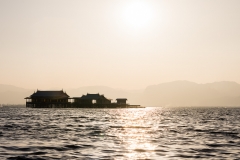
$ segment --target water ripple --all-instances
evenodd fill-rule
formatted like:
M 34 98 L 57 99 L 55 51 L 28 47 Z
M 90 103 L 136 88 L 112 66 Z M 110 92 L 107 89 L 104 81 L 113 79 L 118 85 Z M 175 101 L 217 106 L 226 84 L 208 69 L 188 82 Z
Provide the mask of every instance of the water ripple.
M 19 108 L 0 108 L 0 159 L 19 160 L 33 160 L 37 159 L 41 160 L 50 159 L 240 159 L 240 154 L 239 150 L 240 144 L 240 127 L 238 124 L 240 120 L 240 108 L 160 108 L 122 109 L 43 109 Z

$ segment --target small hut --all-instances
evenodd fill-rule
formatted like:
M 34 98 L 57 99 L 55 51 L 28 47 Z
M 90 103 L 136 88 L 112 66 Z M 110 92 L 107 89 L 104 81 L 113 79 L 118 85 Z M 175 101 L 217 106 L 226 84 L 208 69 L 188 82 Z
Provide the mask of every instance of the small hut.
M 120 105 L 124 104 L 124 105 L 128 103 L 126 103 L 127 99 L 125 98 L 117 98 L 116 100 L 118 105 L 119 103 Z

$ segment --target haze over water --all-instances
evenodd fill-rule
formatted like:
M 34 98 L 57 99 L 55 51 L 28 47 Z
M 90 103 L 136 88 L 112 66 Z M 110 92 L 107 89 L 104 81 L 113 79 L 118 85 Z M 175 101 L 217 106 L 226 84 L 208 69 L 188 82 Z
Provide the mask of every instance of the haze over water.
M 240 118 L 240 108 L 161 108 L 125 109 L 45 109 L 15 108 L 1 107 L 0 112 L 0 159 L 29 159 L 109 159 L 182 159 L 186 158 L 191 159 L 240 159 L 240 128 L 239 124 Z

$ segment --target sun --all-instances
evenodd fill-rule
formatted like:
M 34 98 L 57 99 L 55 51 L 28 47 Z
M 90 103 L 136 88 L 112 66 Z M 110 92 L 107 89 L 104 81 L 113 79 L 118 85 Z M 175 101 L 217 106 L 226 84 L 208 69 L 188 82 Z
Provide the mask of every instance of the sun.
M 153 20 L 154 13 L 153 12 L 153 7 L 148 3 L 144 1 L 135 1 L 130 3 L 129 3 L 124 7 L 122 17 L 126 25 L 133 28 L 133 29 L 137 29 L 144 28 L 150 25 L 150 24 Z

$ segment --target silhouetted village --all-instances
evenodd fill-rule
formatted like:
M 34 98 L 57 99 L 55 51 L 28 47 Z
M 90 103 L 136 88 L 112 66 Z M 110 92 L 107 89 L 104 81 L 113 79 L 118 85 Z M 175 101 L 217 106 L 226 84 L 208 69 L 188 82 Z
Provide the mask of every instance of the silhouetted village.
M 103 95 L 97 94 L 89 94 L 83 95 L 80 97 L 72 97 L 72 98 L 65 92 L 63 90 L 59 91 L 43 91 L 37 90 L 37 92 L 35 92 L 31 95 L 30 96 L 25 98 L 26 100 L 26 107 L 35 108 L 86 108 L 143 108 L 142 106 L 138 105 L 131 105 L 126 103 L 127 99 L 125 98 L 117 98 L 115 103 L 111 102 L 113 100 L 107 98 Z

